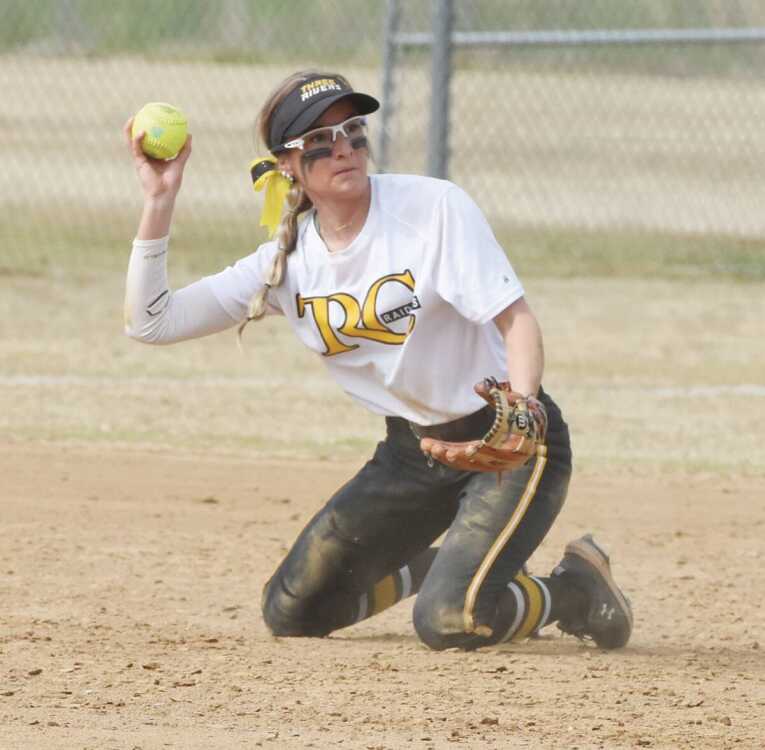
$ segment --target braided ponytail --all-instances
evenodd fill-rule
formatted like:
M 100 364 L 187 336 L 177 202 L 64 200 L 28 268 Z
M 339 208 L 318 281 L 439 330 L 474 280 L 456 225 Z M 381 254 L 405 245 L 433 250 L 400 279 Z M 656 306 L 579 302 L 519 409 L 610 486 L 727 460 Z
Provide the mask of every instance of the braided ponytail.
M 282 283 L 286 270 L 287 256 L 295 250 L 297 243 L 298 218 L 300 214 L 312 207 L 312 203 L 299 183 L 294 183 L 287 194 L 286 201 L 286 209 L 276 232 L 277 251 L 272 262 L 267 280 L 262 288 L 255 294 L 250 302 L 247 316 L 238 329 L 238 334 L 240 338 L 245 327 L 252 320 L 259 320 L 265 315 L 269 290 L 273 287 L 277 287 Z

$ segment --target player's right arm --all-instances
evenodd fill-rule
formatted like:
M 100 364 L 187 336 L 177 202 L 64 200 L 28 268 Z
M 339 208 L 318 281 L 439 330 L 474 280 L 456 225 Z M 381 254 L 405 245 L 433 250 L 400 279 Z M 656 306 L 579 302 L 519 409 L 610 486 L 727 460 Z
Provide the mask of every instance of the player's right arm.
M 167 273 L 167 255 L 170 228 L 176 198 L 181 186 L 184 168 L 191 152 L 191 134 L 177 157 L 170 162 L 148 158 L 141 149 L 142 132 L 131 137 L 132 117 L 123 129 L 143 193 L 144 205 L 128 268 L 125 299 L 125 331 L 128 336 L 145 343 L 166 344 L 207 335 L 233 327 L 239 322 L 226 311 L 212 290 L 207 278 L 174 292 L 169 289 Z

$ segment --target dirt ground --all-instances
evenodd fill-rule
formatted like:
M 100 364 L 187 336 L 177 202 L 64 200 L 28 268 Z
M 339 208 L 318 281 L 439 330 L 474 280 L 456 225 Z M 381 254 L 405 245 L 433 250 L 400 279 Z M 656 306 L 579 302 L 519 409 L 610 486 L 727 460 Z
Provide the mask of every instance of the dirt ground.
M 765 588 L 762 541 L 765 519 L 752 512 L 765 494 L 765 477 L 732 479 L 711 475 L 578 474 L 561 518 L 531 563 L 543 575 L 555 564 L 567 540 L 589 529 L 611 550 L 615 573 L 635 605 L 636 626 L 632 642 L 621 652 L 604 652 L 548 628 L 540 640 L 470 653 L 431 653 L 417 641 L 411 623 L 411 600 L 327 639 L 275 639 L 269 635 L 259 615 L 260 588 L 315 508 L 360 464 L 318 461 L 295 465 L 177 450 L 19 442 L 0 444 L 4 467 L 0 567 L 0 748 L 357 748 L 380 750 L 405 747 L 434 748 L 721 748 L 765 746 L 765 615 L 758 596 Z
M 320 361 L 303 350 L 280 321 L 265 321 L 248 333 L 244 355 L 238 354 L 232 334 L 160 349 L 138 345 L 121 335 L 122 272 L 88 278 L 3 276 L 0 307 L 0 750 L 39 748 L 72 750 L 251 747 L 386 750 L 401 748 L 762 748 L 765 734 L 765 628 L 763 555 L 765 476 L 762 449 L 765 398 L 762 338 L 762 285 L 704 281 L 533 279 L 527 285 L 546 334 L 550 391 L 560 399 L 573 430 L 576 470 L 567 506 L 532 562 L 532 570 L 547 575 L 569 540 L 589 530 L 611 551 L 615 574 L 635 605 L 636 631 L 626 650 L 609 654 L 548 629 L 541 640 L 466 654 L 429 652 L 413 634 L 410 601 L 324 640 L 276 640 L 266 632 L 258 605 L 263 584 L 307 520 L 369 454 L 381 425 L 332 385 Z

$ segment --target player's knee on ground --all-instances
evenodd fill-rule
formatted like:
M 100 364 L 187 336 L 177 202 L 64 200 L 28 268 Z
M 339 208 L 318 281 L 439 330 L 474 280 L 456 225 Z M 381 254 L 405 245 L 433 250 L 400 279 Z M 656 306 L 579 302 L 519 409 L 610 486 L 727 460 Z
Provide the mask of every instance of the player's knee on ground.
M 264 622 L 275 636 L 322 637 L 339 628 L 354 623 L 359 596 L 352 593 L 358 586 L 359 565 L 354 562 L 353 555 L 358 553 L 356 544 L 339 533 L 339 520 L 334 512 L 324 512 L 319 514 L 301 534 L 290 552 L 264 588 L 262 606 Z
M 449 648 L 472 648 L 475 637 L 464 632 L 462 607 L 435 597 L 423 596 L 421 592 L 415 602 L 413 616 L 414 627 L 419 637 L 425 645 L 434 650 L 443 650 Z
M 333 629 L 330 625 L 322 622 L 315 618 L 309 618 L 308 608 L 305 602 L 293 596 L 285 590 L 278 575 L 269 580 L 264 589 L 262 599 L 262 613 L 264 621 L 273 635 L 283 637 L 320 637 L 325 636 Z

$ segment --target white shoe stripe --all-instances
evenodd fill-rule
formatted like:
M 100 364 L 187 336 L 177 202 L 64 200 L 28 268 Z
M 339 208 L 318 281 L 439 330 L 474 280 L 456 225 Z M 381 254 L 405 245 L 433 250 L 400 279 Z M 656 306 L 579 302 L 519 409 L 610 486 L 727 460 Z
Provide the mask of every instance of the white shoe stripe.
M 519 586 L 513 582 L 509 582 L 507 587 L 513 594 L 516 600 L 516 615 L 511 625 L 505 635 L 501 638 L 501 642 L 510 640 L 518 630 L 525 614 L 525 598 Z
M 401 599 L 405 599 L 411 594 L 412 588 L 412 579 L 410 570 L 408 565 L 405 565 L 398 571 L 401 578 L 401 584 L 402 588 Z
M 368 597 L 366 593 L 361 595 L 359 602 L 359 611 L 355 622 L 360 622 L 366 618 L 368 613 Z
M 544 609 L 542 617 L 536 629 L 538 630 L 545 626 L 547 623 L 551 608 L 551 598 L 549 590 L 543 582 L 537 576 L 530 576 L 530 578 L 536 582 L 543 593 L 544 599 Z

